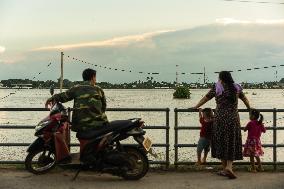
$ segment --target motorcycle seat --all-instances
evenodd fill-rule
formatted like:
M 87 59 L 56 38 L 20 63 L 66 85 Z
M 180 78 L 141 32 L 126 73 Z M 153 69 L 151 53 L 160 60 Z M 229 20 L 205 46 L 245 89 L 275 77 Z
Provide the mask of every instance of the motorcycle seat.
M 103 126 L 102 127 L 88 130 L 79 132 L 76 135 L 76 137 L 80 139 L 91 139 L 96 138 L 100 136 L 108 133 L 114 131 L 118 131 L 126 129 L 130 127 L 135 123 L 130 120 L 118 120 L 110 122 Z

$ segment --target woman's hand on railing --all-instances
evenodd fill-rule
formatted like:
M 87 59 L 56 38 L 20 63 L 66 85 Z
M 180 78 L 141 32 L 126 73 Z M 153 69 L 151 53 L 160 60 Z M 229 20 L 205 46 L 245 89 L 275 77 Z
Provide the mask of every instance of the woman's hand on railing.
M 192 106 L 194 107 L 187 108 L 190 109 L 199 110 L 200 108 L 196 106 Z

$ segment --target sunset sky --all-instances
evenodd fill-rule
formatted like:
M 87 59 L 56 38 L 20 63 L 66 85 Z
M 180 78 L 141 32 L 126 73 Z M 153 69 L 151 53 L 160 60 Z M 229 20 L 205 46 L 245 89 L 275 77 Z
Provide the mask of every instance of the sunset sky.
M 82 1 L 74 0 L 24 0 L 0 0 L 0 79 L 19 78 L 28 78 L 41 71 L 48 62 L 59 63 L 61 50 L 69 54 L 90 61 L 109 66 L 141 70 L 146 71 L 154 69 L 159 71 L 160 64 L 154 65 L 155 61 L 153 57 L 153 65 L 133 61 L 136 54 L 127 53 L 131 50 L 121 52 L 121 48 L 125 49 L 134 43 L 136 50 L 147 57 L 147 51 L 149 43 L 144 42 L 153 39 L 155 43 L 155 48 L 159 48 L 162 43 L 159 39 L 163 36 L 177 31 L 188 30 L 192 31 L 196 28 L 205 26 L 209 29 L 214 24 L 237 24 L 241 26 L 248 25 L 262 25 L 271 30 L 267 33 L 273 33 L 276 26 L 277 32 L 284 30 L 284 4 L 280 4 L 284 1 L 270 0 L 271 3 L 261 3 L 251 2 L 243 3 L 236 1 L 208 0 L 121 0 L 86 0 Z M 278 37 L 281 42 L 284 37 L 276 35 L 274 39 L 266 38 L 274 44 L 266 48 L 264 52 L 276 53 L 279 60 L 268 58 L 264 61 L 268 63 L 283 63 L 284 57 L 284 47 L 277 43 Z M 185 70 L 193 67 L 197 70 L 203 70 L 203 66 L 208 66 L 208 60 L 199 59 L 194 66 L 187 67 L 181 60 L 176 59 L 170 64 L 165 64 L 164 72 L 170 72 L 177 63 Z M 101 81 L 128 81 L 143 79 L 133 75 L 126 76 L 119 73 L 114 75 L 102 70 Z M 81 71 L 85 66 L 78 67 L 66 66 L 66 78 L 73 80 L 80 80 Z M 37 79 L 42 80 L 50 79 L 55 81 L 59 75 L 59 71 L 55 65 L 51 73 L 43 74 Z M 212 56 L 210 65 L 214 64 L 216 69 L 228 69 L 216 64 L 217 58 Z M 248 78 L 257 81 L 262 81 L 261 74 L 256 73 L 256 77 Z M 259 62 L 258 55 L 251 57 L 250 62 Z M 273 70 L 265 79 L 270 80 L 274 79 Z M 174 76 L 170 78 L 161 77 L 156 80 L 173 80 Z M 155 54 L 156 62 L 163 61 Z M 246 66 L 244 62 L 240 62 L 240 66 Z M 176 52 L 180 46 L 174 46 Z M 164 53 L 163 49 L 159 49 L 159 53 Z M 117 77 L 110 80 L 110 75 Z M 284 73 L 279 69 L 279 74 Z M 258 54 L 262 52 L 257 49 Z M 120 62 L 123 58 L 124 64 Z M 240 53 L 240 58 L 244 57 Z M 228 61 L 229 59 L 219 59 Z M 261 37 L 257 39 L 258 43 Z M 107 51 L 108 47 L 112 49 Z M 247 66 L 256 66 L 252 64 Z M 244 76 L 236 76 L 241 78 Z

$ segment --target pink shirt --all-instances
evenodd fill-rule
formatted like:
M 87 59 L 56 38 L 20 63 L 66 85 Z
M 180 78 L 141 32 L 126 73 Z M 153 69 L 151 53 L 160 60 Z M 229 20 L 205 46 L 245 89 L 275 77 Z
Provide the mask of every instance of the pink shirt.
M 265 133 L 266 131 L 266 129 L 263 124 L 259 124 L 257 120 L 253 120 L 251 121 L 246 125 L 245 129 L 248 130 L 248 139 L 260 139 L 261 134 L 262 132 Z

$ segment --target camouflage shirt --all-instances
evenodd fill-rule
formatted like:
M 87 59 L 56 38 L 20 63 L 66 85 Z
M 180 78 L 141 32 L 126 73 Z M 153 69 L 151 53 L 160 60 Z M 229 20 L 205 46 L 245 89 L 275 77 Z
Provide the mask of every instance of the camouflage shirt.
M 53 100 L 58 101 L 63 103 L 74 99 L 74 104 L 73 108 L 74 108 L 72 116 L 72 130 L 76 132 L 81 131 L 87 130 L 93 128 L 97 128 L 102 126 L 108 121 L 107 117 L 105 113 L 106 107 L 106 99 L 103 91 L 100 87 L 91 85 L 87 81 L 85 85 L 78 85 L 71 88 L 65 92 L 58 94 L 56 94 L 48 100 Z

